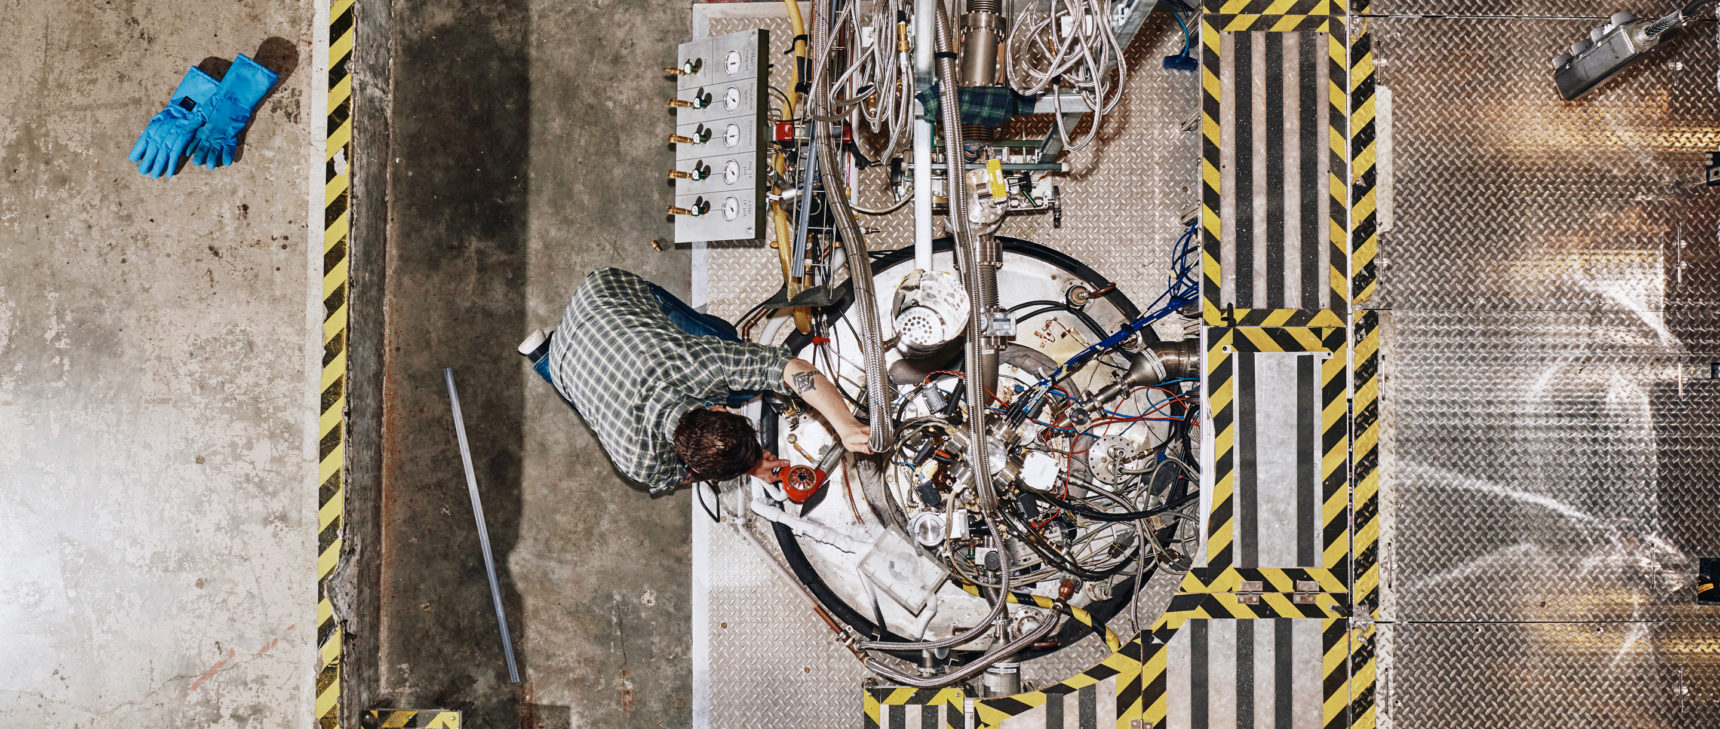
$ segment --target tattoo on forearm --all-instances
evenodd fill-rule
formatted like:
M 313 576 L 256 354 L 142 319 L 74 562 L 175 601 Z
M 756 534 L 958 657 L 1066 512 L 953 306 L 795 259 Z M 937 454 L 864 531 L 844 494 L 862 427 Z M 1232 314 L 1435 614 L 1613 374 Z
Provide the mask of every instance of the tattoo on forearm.
M 799 372 L 792 375 L 792 385 L 795 390 L 800 393 L 806 393 L 815 390 L 816 385 L 815 376 L 816 373 L 807 371 L 808 372 Z

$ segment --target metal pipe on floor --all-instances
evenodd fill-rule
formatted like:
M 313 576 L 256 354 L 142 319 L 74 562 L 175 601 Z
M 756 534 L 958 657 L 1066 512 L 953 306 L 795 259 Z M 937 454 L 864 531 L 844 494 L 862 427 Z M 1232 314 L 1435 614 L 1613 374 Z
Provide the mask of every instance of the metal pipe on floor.
M 494 609 L 498 622 L 510 683 L 519 684 L 520 680 L 499 586 L 490 542 L 477 484 L 474 467 L 452 369 L 445 367 L 444 374 L 451 402 L 452 414 L 470 498 L 473 507 L 483 560 L 486 571 Z

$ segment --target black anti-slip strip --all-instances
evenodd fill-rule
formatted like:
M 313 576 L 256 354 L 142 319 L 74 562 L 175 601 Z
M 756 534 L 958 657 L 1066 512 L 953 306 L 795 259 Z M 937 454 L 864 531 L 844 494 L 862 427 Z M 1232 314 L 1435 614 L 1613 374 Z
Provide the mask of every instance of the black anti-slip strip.
M 1254 237 L 1253 222 L 1254 218 L 1253 183 L 1253 114 L 1252 33 L 1233 33 L 1234 43 L 1232 61 L 1234 77 L 1234 94 L 1231 100 L 1234 111 L 1233 187 L 1230 192 L 1234 201 L 1234 303 L 1239 308 L 1254 308 Z
M 1235 487 L 1237 520 L 1233 539 L 1237 550 L 1236 567 L 1257 567 L 1259 542 L 1257 470 L 1258 460 L 1256 410 L 1256 352 L 1242 351 L 1236 354 L 1237 370 L 1237 392 L 1235 404 L 1237 419 L 1235 446 L 1239 453 Z
M 1274 726 L 1280 729 L 1290 729 L 1294 726 L 1293 707 L 1293 633 L 1294 623 L 1286 618 L 1271 621 L 1275 626 L 1274 647 Z
M 1253 729 L 1255 725 L 1254 716 L 1254 627 L 1256 620 L 1239 620 L 1235 622 L 1236 631 L 1235 672 L 1236 693 L 1235 698 L 1235 716 L 1237 729 Z
M 1315 357 L 1311 355 L 1297 356 L 1297 374 L 1296 497 L 1296 564 L 1300 566 L 1317 566 L 1316 534 L 1319 527 L 1319 520 L 1316 499 L 1316 411 L 1319 392 L 1315 378 Z
M 1196 619 L 1186 623 L 1189 633 L 1188 637 L 1190 652 L 1190 729 L 1208 729 L 1209 721 L 1208 697 L 1209 693 L 1208 660 L 1208 621 Z
M 1286 140 L 1284 134 L 1284 115 L 1283 33 L 1267 33 L 1264 38 L 1264 65 L 1265 75 L 1263 132 L 1265 137 L 1266 239 L 1265 263 L 1267 272 L 1264 308 L 1296 308 L 1287 303 L 1285 295 L 1286 228 L 1285 215 L 1286 199 L 1284 159 Z
M 1307 310 L 1319 309 L 1319 284 L 1320 278 L 1319 251 L 1326 237 L 1320 234 L 1324 227 L 1319 211 L 1319 205 L 1326 183 L 1318 178 L 1318 164 L 1322 151 L 1319 141 L 1324 131 L 1320 122 L 1320 101 L 1317 81 L 1319 57 L 1317 44 L 1322 35 L 1314 33 L 1299 33 L 1298 61 L 1299 101 L 1300 184 L 1301 200 L 1299 245 L 1301 261 L 1301 308 Z

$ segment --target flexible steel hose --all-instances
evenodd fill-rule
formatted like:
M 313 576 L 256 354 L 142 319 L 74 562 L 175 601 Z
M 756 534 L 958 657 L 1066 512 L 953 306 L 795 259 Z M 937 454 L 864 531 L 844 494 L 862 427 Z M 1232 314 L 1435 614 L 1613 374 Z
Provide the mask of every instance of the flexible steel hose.
M 918 688 L 936 688 L 969 678 L 1015 654 L 1050 634 L 1061 622 L 1061 611 L 1067 600 L 1058 600 L 1054 605 L 1054 609 L 1044 622 L 1035 629 L 1024 634 L 995 650 L 947 674 L 930 677 L 913 676 L 897 670 L 869 656 L 862 661 L 867 668 L 892 681 Z
M 970 300 L 969 322 L 965 345 L 964 367 L 968 383 L 969 460 L 981 514 L 995 514 L 996 498 L 989 465 L 983 342 L 987 310 L 984 304 L 985 279 L 989 273 L 995 286 L 995 270 L 984 270 L 969 221 L 968 200 L 969 190 L 965 172 L 965 161 L 956 78 L 956 67 L 948 21 L 940 5 L 936 19 L 936 67 L 940 96 L 940 108 L 947 174 L 946 191 L 949 202 L 950 218 Z
M 838 153 L 838 143 L 819 144 L 819 171 L 846 256 L 855 305 L 859 313 L 870 425 L 870 448 L 877 453 L 886 452 L 894 441 L 890 404 L 894 390 L 885 373 L 883 344 L 870 258 L 864 238 L 848 200 Z M 828 54 L 831 41 L 829 25 L 831 0 L 815 0 L 813 43 L 819 54 Z M 818 76 L 812 97 L 815 104 L 829 104 L 828 76 Z M 840 140 L 842 132 L 840 122 L 828 126 L 826 140 Z

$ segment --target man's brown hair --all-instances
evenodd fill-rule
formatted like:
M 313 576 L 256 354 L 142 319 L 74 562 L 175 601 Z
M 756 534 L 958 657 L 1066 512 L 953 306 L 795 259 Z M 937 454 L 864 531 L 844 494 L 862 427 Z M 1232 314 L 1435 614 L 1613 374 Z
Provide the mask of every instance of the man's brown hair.
M 680 418 L 673 435 L 673 445 L 678 454 L 691 471 L 695 480 L 723 481 L 737 477 L 753 468 L 762 457 L 762 450 L 750 420 L 735 414 L 701 407 L 693 409 Z

